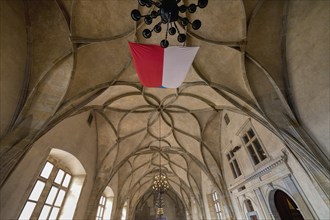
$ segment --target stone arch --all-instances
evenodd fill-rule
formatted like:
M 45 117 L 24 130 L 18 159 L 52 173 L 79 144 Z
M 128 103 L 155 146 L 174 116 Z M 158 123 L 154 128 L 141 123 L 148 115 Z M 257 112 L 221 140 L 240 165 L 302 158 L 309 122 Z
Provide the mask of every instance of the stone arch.
M 269 191 L 268 194 L 267 198 L 268 198 L 267 202 L 268 202 L 269 209 L 275 220 L 281 220 L 280 214 L 279 213 L 276 207 L 275 202 L 275 193 L 278 191 L 280 191 L 284 193 L 290 198 L 292 199 L 292 200 L 298 208 L 299 210 L 303 210 L 300 207 L 300 205 L 297 199 L 293 196 L 285 189 L 281 187 L 276 187 Z M 300 211 L 301 215 L 303 215 L 303 213 L 304 212 Z
M 57 148 L 52 148 L 49 154 L 49 156 L 57 160 L 62 164 L 68 168 L 69 168 L 72 174 L 76 176 L 82 175 L 86 175 L 86 173 L 85 169 L 81 163 L 75 156 L 68 152 Z

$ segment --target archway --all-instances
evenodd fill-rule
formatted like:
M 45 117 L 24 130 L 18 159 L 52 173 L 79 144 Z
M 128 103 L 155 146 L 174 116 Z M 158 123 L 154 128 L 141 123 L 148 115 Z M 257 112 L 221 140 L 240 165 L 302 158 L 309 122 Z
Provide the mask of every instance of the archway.
M 274 194 L 274 203 L 279 216 L 282 220 L 302 220 L 304 219 L 298 207 L 294 201 L 284 192 L 280 190 L 276 190 Z
M 177 195 L 176 193 L 170 190 L 169 190 L 165 192 L 164 197 L 164 206 L 165 212 L 164 219 L 169 220 L 175 220 L 179 219 L 182 220 L 187 219 L 186 216 L 186 211 L 184 205 L 181 200 Z M 146 220 L 154 220 L 156 217 L 155 207 L 155 203 L 156 195 L 150 190 L 143 196 L 137 205 L 135 210 L 134 217 L 135 220 L 143 219 Z

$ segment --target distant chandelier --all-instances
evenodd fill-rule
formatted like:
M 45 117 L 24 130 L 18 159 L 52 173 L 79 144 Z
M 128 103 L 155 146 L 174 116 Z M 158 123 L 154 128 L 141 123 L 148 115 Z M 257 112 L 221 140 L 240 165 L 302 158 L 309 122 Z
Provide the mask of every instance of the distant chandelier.
M 154 178 L 152 188 L 154 191 L 164 193 L 169 187 L 169 186 L 168 182 L 167 177 L 164 173 L 161 173 L 157 175 Z
M 153 20 L 160 16 L 161 21 L 156 24 L 152 29 L 144 29 L 142 33 L 144 38 L 149 38 L 152 36 L 152 32 L 160 33 L 162 29 L 161 24 L 167 24 L 165 38 L 160 43 L 161 47 L 165 48 L 169 46 L 169 43 L 167 39 L 168 34 L 174 35 L 178 32 L 177 40 L 181 43 L 186 42 L 186 35 L 180 32 L 177 26 L 176 22 L 180 22 L 180 24 L 184 27 L 190 24 L 194 30 L 198 30 L 201 26 L 201 21 L 197 19 L 192 22 L 191 23 L 187 17 L 182 17 L 178 14 L 187 12 L 194 13 L 197 9 L 197 7 L 201 8 L 205 8 L 208 4 L 208 0 L 198 0 L 198 4 L 191 4 L 188 6 L 182 5 L 178 6 L 178 3 L 182 0 L 138 0 L 138 3 L 142 6 L 149 7 L 156 6 L 159 10 L 154 10 L 150 12 L 150 14 L 145 15 L 141 15 L 140 11 L 136 9 L 132 10 L 131 16 L 134 21 L 137 21 L 144 17 L 144 22 L 148 25 L 152 24 Z
M 166 174 L 162 172 L 161 153 L 159 150 L 159 173 L 154 176 L 152 184 L 152 188 L 154 191 L 156 196 L 155 200 L 156 214 L 157 219 L 163 219 L 162 217 L 164 214 L 164 201 L 163 194 L 169 189 L 169 185 L 168 181 L 167 176 Z M 159 116 L 159 139 L 158 137 L 159 148 L 161 151 L 161 116 Z

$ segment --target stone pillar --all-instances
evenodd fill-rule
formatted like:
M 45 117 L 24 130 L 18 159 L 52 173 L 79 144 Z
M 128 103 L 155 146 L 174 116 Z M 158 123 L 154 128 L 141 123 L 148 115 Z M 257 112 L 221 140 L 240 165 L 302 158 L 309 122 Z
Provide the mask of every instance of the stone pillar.
M 269 209 L 262 193 L 259 187 L 254 190 L 254 191 L 258 199 L 260 205 L 262 209 L 264 217 L 266 218 L 264 219 L 273 219 L 271 213 Z
M 245 214 L 241 205 L 241 203 L 239 197 L 235 198 L 237 199 L 237 205 L 240 212 L 241 217 L 244 218 L 245 216 Z
M 314 217 L 312 213 L 306 203 L 296 186 L 292 179 L 291 175 L 289 175 L 285 177 L 284 176 L 283 181 L 289 190 L 292 196 L 294 201 L 300 210 L 301 213 L 305 219 L 317 219 L 317 216 Z

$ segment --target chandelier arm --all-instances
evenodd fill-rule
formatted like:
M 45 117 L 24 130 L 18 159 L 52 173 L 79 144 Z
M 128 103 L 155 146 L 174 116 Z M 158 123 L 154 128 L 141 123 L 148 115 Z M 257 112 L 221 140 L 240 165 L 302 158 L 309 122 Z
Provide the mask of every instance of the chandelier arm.
M 167 40 L 169 27 L 169 23 L 168 21 L 167 25 L 165 37 L 165 40 Z
M 156 27 L 160 25 L 162 22 L 161 21 L 155 25 L 151 31 L 154 31 Z
M 181 34 L 178 27 L 177 28 L 176 22 L 173 22 L 175 27 L 178 32 L 178 34 Z
M 179 19 L 184 22 L 184 21 L 188 23 L 188 24 L 192 24 L 188 18 L 186 17 L 184 17 L 178 16 Z M 186 26 L 186 25 L 185 24 L 185 26 Z

